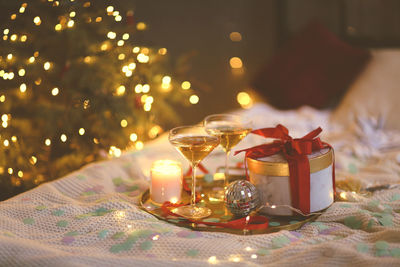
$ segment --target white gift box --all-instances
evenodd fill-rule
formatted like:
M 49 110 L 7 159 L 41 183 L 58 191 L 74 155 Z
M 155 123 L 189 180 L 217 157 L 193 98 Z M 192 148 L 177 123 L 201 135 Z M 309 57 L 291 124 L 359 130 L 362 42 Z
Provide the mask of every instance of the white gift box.
M 285 205 L 293 207 L 291 194 L 290 183 L 289 165 L 282 153 L 258 159 L 247 158 L 247 162 L 249 171 L 250 182 L 256 186 L 259 191 L 262 205 L 268 203 L 267 207 L 262 208 L 260 212 L 272 215 L 277 215 L 290 216 L 296 214 L 290 208 L 280 206 Z M 332 148 L 325 148 L 308 155 L 310 168 L 310 212 L 316 212 L 324 209 L 328 207 L 333 203 L 334 199 L 333 171 L 334 165 L 334 154 Z

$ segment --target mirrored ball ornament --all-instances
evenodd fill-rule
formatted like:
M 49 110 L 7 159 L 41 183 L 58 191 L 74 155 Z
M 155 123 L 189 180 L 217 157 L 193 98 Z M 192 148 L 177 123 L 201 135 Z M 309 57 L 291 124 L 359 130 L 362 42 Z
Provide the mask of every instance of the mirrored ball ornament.
M 260 205 L 260 200 L 258 192 L 256 187 L 251 183 L 245 180 L 239 180 L 233 182 L 229 184 L 225 191 L 225 205 L 230 212 L 236 216 L 241 217 L 247 216 L 250 212 L 257 209 Z

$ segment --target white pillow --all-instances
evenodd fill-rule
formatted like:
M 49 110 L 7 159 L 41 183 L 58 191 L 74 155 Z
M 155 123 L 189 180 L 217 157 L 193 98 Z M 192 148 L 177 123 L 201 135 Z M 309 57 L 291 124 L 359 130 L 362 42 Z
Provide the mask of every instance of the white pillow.
M 383 49 L 381 50 L 375 50 L 371 51 L 372 57 L 365 69 L 355 81 L 350 88 L 339 105 L 334 111 L 331 118 L 333 122 L 341 124 L 345 127 L 354 123 L 357 117 L 365 117 L 382 118 L 384 122 L 383 128 L 388 129 L 395 129 L 400 130 L 400 49 Z

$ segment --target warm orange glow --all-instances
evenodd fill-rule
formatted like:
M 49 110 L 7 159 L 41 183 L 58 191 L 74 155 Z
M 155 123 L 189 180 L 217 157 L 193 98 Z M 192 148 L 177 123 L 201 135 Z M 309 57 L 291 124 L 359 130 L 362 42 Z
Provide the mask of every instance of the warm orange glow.
M 243 64 L 241 59 L 238 57 L 232 57 L 230 60 L 230 64 L 231 68 L 238 69 L 238 68 L 242 68 Z

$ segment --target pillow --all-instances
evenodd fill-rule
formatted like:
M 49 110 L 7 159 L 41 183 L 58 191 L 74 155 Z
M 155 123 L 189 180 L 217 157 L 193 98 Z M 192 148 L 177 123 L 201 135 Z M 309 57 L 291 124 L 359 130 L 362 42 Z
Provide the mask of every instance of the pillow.
M 400 130 L 400 63 L 400 49 L 382 49 L 382 50 L 372 50 L 372 59 L 363 72 L 353 84 L 339 105 L 333 113 L 331 117 L 331 121 L 342 124 L 345 127 L 354 123 L 357 117 L 371 117 L 377 119 L 380 117 L 383 121 L 384 128 L 389 129 Z
M 283 109 L 289 109 L 296 108 L 303 105 L 308 105 L 318 108 L 325 108 L 334 106 L 338 102 L 354 79 L 362 70 L 368 61 L 370 57 L 369 51 L 353 47 L 341 41 L 332 33 L 321 24 L 314 20 L 306 26 L 306 28 L 299 33 L 291 40 L 273 57 L 271 62 L 263 68 L 252 84 L 258 92 L 265 97 L 268 102 L 278 108 Z

